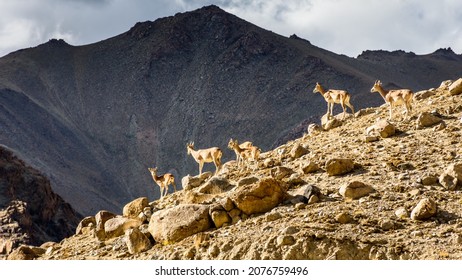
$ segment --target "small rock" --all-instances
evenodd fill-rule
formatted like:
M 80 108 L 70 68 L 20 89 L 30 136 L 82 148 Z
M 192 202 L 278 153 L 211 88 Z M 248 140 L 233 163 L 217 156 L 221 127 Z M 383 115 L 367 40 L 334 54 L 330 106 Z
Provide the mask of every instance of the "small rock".
M 339 192 L 344 198 L 355 199 L 361 198 L 361 197 L 365 196 L 374 191 L 374 188 L 364 183 L 358 181 L 354 181 L 349 183 L 348 183 L 340 187 Z
M 420 194 L 421 193 L 420 189 L 412 189 L 412 190 L 408 192 L 410 196 L 416 196 Z
M 271 222 L 282 218 L 282 214 L 278 212 L 270 212 L 265 215 L 265 218 L 267 222 Z
M 433 126 L 433 131 L 441 131 L 445 129 L 447 127 L 445 122 L 443 121 L 437 125 L 434 128 Z
M 424 220 L 429 218 L 435 215 L 437 211 L 437 206 L 436 202 L 429 198 L 425 198 L 421 200 L 420 201 L 412 211 L 411 214 L 411 219 L 414 220 Z
M 392 136 L 396 134 L 396 129 L 394 125 L 392 124 L 387 120 L 380 120 L 375 123 L 375 124 L 371 126 L 366 129 L 366 135 L 371 136 L 379 136 L 383 138 L 387 138 Z
M 378 136 L 374 136 L 366 135 L 365 138 L 364 142 L 365 141 L 367 143 L 379 141 L 379 137 Z
M 412 231 L 410 234 L 410 236 L 414 238 L 417 237 L 421 237 L 423 236 L 423 232 L 420 230 L 415 230 L 417 231 Z
M 342 121 L 337 119 L 338 118 L 325 119 L 324 116 L 323 117 L 321 120 L 322 128 L 325 130 L 329 130 L 340 126 L 344 123 Z
M 300 203 L 296 203 L 294 206 L 295 209 L 297 210 L 301 210 L 306 209 L 306 204 L 302 202 L 298 202 Z
M 446 168 L 444 172 L 440 175 L 439 180 L 440 184 L 444 187 L 449 190 L 455 190 L 458 186 L 462 185 L 462 163 L 453 163 Z
M 421 183 L 426 186 L 433 185 L 437 183 L 438 182 L 438 178 L 435 176 L 429 175 L 427 175 L 421 178 Z
M 290 156 L 292 159 L 296 159 L 301 157 L 306 154 L 309 153 L 309 150 L 305 147 L 298 143 L 296 144 L 295 144 L 293 148 L 292 148 L 290 152 Z
M 318 164 L 314 162 L 311 161 L 306 164 L 302 166 L 301 167 L 302 172 L 305 174 L 317 172 L 320 168 Z
M 343 212 L 341 213 L 340 213 L 335 216 L 335 220 L 340 223 L 342 224 L 346 224 L 349 223 L 353 221 L 353 219 L 350 214 Z
M 420 113 L 418 117 L 416 122 L 416 126 L 418 129 L 421 128 L 428 127 L 441 122 L 442 120 L 441 118 L 436 116 L 433 114 L 426 112 L 422 112 L 424 113 Z
M 271 176 L 277 180 L 280 180 L 294 173 L 295 172 L 291 169 L 287 167 L 281 166 L 279 166 L 272 169 L 271 170 Z
M 282 236 L 278 236 L 276 240 L 277 247 L 278 246 L 284 246 L 291 245 L 295 244 L 295 238 L 291 235 L 284 235 Z
M 328 160 L 325 165 L 326 172 L 331 176 L 340 175 L 342 175 L 352 171 L 353 170 L 355 166 L 353 160 L 349 159 L 335 158 Z
M 308 125 L 308 128 L 307 129 L 308 135 L 314 135 L 323 131 L 322 127 L 317 124 L 311 123 L 313 124 Z
M 404 207 L 402 207 L 398 208 L 395 212 L 395 215 L 400 219 L 407 219 L 409 217 L 409 213 L 408 212 Z
M 310 197 L 308 201 L 308 205 L 310 205 L 316 203 L 320 201 L 319 197 L 317 195 L 314 195 L 310 196 Z
M 384 219 L 386 220 L 381 220 L 379 223 L 379 227 L 384 230 L 387 231 L 394 228 L 395 227 L 395 223 L 392 220 L 388 219 Z
M 290 226 L 286 227 L 286 228 L 282 230 L 282 234 L 289 235 L 294 234 L 300 231 L 299 229 L 293 226 Z

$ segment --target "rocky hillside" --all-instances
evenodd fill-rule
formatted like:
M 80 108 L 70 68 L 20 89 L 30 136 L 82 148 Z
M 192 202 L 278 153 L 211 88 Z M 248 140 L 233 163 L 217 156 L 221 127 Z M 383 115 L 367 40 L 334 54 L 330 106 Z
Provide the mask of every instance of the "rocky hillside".
M 462 184 L 462 129 L 462 78 L 456 82 L 444 81 L 439 88 L 422 91 L 415 94 L 414 109 L 409 118 L 404 118 L 401 107 L 395 109 L 392 121 L 388 121 L 388 106 L 361 109 L 355 116 L 349 115 L 343 120 L 341 115 L 323 121 L 323 127 L 310 125 L 304 136 L 261 154 L 257 164 L 249 163 L 238 168 L 235 161 L 228 161 L 217 175 L 187 176 L 182 179 L 184 189 L 151 202 L 143 196 L 125 205 L 122 216 L 102 210 L 95 215 L 84 218 L 77 227 L 76 234 L 57 243 L 46 243 L 40 248 L 24 247 L 12 253 L 10 259 L 30 258 L 47 259 L 462 259 L 461 247 L 462 241 L 462 202 L 460 195 Z
M 49 180 L 36 170 L 26 165 L 19 159 L 7 148 L 0 146 L 0 259 L 21 245 L 27 244 L 32 245 L 40 245 L 47 241 L 53 241 L 57 242 L 73 234 L 75 228 L 82 217 L 75 212 L 70 205 L 52 191 Z
M 159 194 L 146 168 L 157 166 L 160 173 L 171 172 L 178 178 L 198 172 L 194 160 L 186 154 L 186 143 L 193 140 L 199 148 L 218 146 L 224 150 L 224 160 L 231 160 L 234 154 L 225 148 L 229 138 L 251 140 L 265 151 L 289 140 L 301 136 L 300 129 L 307 120 L 318 119 L 327 110 L 321 95 L 311 93 L 317 80 L 327 88 L 347 89 L 351 94 L 353 105 L 358 109 L 381 104 L 382 100 L 377 94 L 371 95 L 368 91 L 376 79 L 381 79 L 386 86 L 411 88 L 415 91 L 436 86 L 442 79 L 456 79 L 462 71 L 462 56 L 454 53 L 449 49 L 442 49 L 426 56 L 402 52 L 368 51 L 356 58 L 342 56 L 319 48 L 295 35 L 288 38 L 260 28 L 222 10 L 215 6 L 208 7 L 152 21 L 138 23 L 127 32 L 100 42 L 83 46 L 72 46 L 61 40 L 52 40 L 39 46 L 14 52 L 0 59 L 0 143 L 15 150 L 19 157 L 50 178 L 54 190 L 83 215 L 94 215 L 100 208 L 116 212 L 129 201 L 142 196 L 154 200 Z

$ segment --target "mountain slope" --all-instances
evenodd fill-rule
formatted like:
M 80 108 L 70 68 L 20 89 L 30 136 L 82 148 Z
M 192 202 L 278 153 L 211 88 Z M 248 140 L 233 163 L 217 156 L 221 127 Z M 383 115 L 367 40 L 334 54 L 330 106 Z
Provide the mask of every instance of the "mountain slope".
M 36 170 L 28 166 L 14 155 L 12 151 L 0 145 L 0 254 L 9 254 L 11 250 L 23 244 L 40 245 L 48 241 L 58 241 L 75 233 L 75 228 L 82 217 L 75 212 L 69 204 L 64 201 L 61 197 L 52 191 L 49 180 L 42 175 Z
M 16 150 L 22 158 L 49 177 L 56 192 L 83 214 L 93 214 L 102 208 L 117 211 L 125 203 L 138 196 L 157 197 L 159 192 L 150 177 L 146 167 L 158 165 L 160 173 L 171 172 L 179 179 L 187 174 L 197 174 L 197 164 L 186 153 L 185 143 L 195 141 L 197 148 L 220 146 L 224 152 L 224 162 L 234 155 L 226 146 L 229 138 L 250 140 L 265 150 L 276 145 L 304 120 L 322 115 L 327 107 L 322 97 L 311 93 L 316 80 L 330 88 L 343 88 L 351 92 L 353 105 L 357 108 L 381 104 L 383 100 L 377 95 L 368 92 L 374 80 L 379 78 L 387 85 L 407 87 L 417 90 L 437 86 L 442 79 L 457 78 L 462 71 L 462 56 L 449 53 L 420 56 L 399 52 L 367 52 L 356 59 L 338 55 L 314 46 L 307 41 L 294 36 L 287 38 L 262 29 L 227 13 L 215 6 L 210 6 L 150 22 L 138 23 L 126 33 L 94 44 L 76 47 L 59 40 L 52 40 L 40 46 L 15 52 L 0 59 L 0 126 L 3 132 L 0 136 L 0 142 Z

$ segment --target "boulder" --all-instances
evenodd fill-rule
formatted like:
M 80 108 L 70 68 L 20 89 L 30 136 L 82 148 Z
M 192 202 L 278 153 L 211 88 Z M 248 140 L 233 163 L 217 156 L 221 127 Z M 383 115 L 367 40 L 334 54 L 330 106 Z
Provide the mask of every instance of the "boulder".
M 284 178 L 289 176 L 295 172 L 291 169 L 287 167 L 281 166 L 277 166 L 279 167 L 274 167 L 270 172 L 272 177 L 273 177 L 278 180 L 282 180 Z
M 221 227 L 226 223 L 230 224 L 232 220 L 225 209 L 219 204 L 217 204 L 210 207 L 209 214 L 212 219 L 213 223 L 214 223 L 216 228 L 220 228 Z
M 82 229 L 89 226 L 89 225 L 93 224 L 93 226 L 96 226 L 96 220 L 94 216 L 90 216 L 83 218 L 79 223 L 76 229 L 76 233 L 75 234 L 77 235 L 82 233 Z
M 462 78 L 459 78 L 459 79 L 452 83 L 449 87 L 449 93 L 452 95 L 457 95 L 462 93 Z
M 340 175 L 342 175 L 352 171 L 353 170 L 355 166 L 353 160 L 349 159 L 337 158 L 332 158 L 327 161 L 325 165 L 326 172 L 331 176 Z
M 437 206 L 436 202 L 429 198 L 425 198 L 421 200 L 420 201 L 412 211 L 411 214 L 411 219 L 414 220 L 424 220 L 429 218 L 435 215 L 437 211 Z
M 130 218 L 136 218 L 140 215 L 139 214 L 143 212 L 144 208 L 149 206 L 149 202 L 147 197 L 140 197 L 130 202 L 123 207 L 123 216 Z
M 198 192 L 206 194 L 216 194 L 226 192 L 230 190 L 233 186 L 231 185 L 227 179 L 219 177 L 213 177 L 197 189 Z
M 116 215 L 110 212 L 105 210 L 101 210 L 95 215 L 96 227 L 96 231 L 95 233 L 97 238 L 101 240 L 104 240 L 105 238 L 105 233 L 104 226 L 107 220 L 111 219 L 115 217 L 116 217 Z
M 208 230 L 212 225 L 209 215 L 209 205 L 191 204 L 182 204 L 177 206 L 155 212 L 151 218 L 148 229 L 155 241 L 164 244 L 168 244 L 179 241 L 196 233 Z
M 319 199 L 320 195 L 321 197 L 321 192 L 319 188 L 313 185 L 305 185 L 301 187 L 294 190 L 291 190 L 287 193 L 292 197 L 289 199 L 292 204 L 295 204 L 299 202 L 305 203 L 305 204 L 309 202 L 310 199 L 314 196 L 315 196 Z
M 32 260 L 37 258 L 46 253 L 46 249 L 39 247 L 32 246 L 26 245 L 22 245 L 15 249 L 8 255 L 7 260 Z
M 251 185 L 236 188 L 231 194 L 230 196 L 237 208 L 246 214 L 249 215 L 257 213 L 264 213 L 271 210 L 282 202 L 285 195 L 285 191 L 280 182 L 271 177 L 266 177 Z
M 305 147 L 303 146 L 298 143 L 293 146 L 294 147 L 290 150 L 289 154 L 292 159 L 296 159 L 301 157 L 309 153 L 309 150 Z
M 317 172 L 320 168 L 318 164 L 314 162 L 311 161 L 307 163 L 302 165 L 301 168 L 302 172 L 305 174 Z
M 182 178 L 182 188 L 185 190 L 191 190 L 200 186 L 206 180 L 212 176 L 214 174 L 213 173 L 209 171 L 201 174 L 202 175 L 192 176 L 188 175 Z
M 137 228 L 132 228 L 125 231 L 125 237 L 127 247 L 130 254 L 135 254 L 149 250 L 152 246 L 152 245 L 148 237 Z
M 444 187 L 449 190 L 455 190 L 458 186 L 462 186 L 462 163 L 452 163 L 454 164 L 450 164 L 440 176 L 439 179 L 440 184 Z
M 321 122 L 322 128 L 325 130 L 329 130 L 340 126 L 344 123 L 342 121 L 334 117 L 334 118 L 329 119 L 325 117 L 326 115 L 322 117 Z
M 420 113 L 416 121 L 416 126 L 417 128 L 421 128 L 428 127 L 441 122 L 442 120 L 440 117 L 436 116 L 435 115 L 428 112 L 423 112 L 421 113 Z
M 361 197 L 365 196 L 374 191 L 374 188 L 364 183 L 358 181 L 354 181 L 346 184 L 340 187 L 339 192 L 344 198 L 355 199 L 361 198 Z
M 117 216 L 107 221 L 106 222 L 104 226 L 106 239 L 108 239 L 120 236 L 124 234 L 126 230 L 130 229 L 131 228 L 139 227 L 142 223 L 140 220 L 121 216 Z
M 394 125 L 392 124 L 387 120 L 382 119 L 382 120 L 377 121 L 374 125 L 371 126 L 366 129 L 366 135 L 369 136 L 379 136 L 383 138 L 387 138 L 392 136 L 396 134 L 396 129 Z

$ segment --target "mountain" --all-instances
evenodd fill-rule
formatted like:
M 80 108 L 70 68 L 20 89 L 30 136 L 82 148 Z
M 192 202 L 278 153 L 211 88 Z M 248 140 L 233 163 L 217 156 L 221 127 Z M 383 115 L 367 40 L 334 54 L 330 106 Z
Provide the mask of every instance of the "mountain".
M 81 214 L 91 215 L 100 210 L 120 211 L 121 206 L 135 198 L 145 196 L 151 199 L 158 197 L 159 190 L 152 180 L 147 167 L 157 166 L 160 173 L 172 172 L 179 182 L 184 175 L 198 173 L 198 168 L 192 157 L 186 154 L 186 143 L 193 140 L 197 148 L 217 146 L 224 150 L 223 163 L 233 158 L 235 153 L 226 148 L 229 139 L 250 140 L 265 151 L 299 135 L 301 127 L 310 120 L 317 119 L 326 112 L 326 103 L 320 95 L 311 93 L 317 80 L 328 88 L 348 89 L 352 96 L 352 102 L 356 109 L 383 104 L 379 94 L 370 94 L 369 90 L 376 79 L 381 79 L 385 87 L 405 87 L 417 90 L 438 86 L 441 80 L 457 78 L 462 72 L 462 56 L 443 49 L 427 55 L 417 55 L 400 51 L 367 51 L 356 58 L 339 55 L 317 47 L 295 35 L 288 38 L 258 27 L 214 6 L 208 6 L 197 10 L 151 21 L 138 23 L 125 33 L 90 45 L 72 46 L 61 40 L 52 40 L 36 47 L 17 51 L 0 59 L 0 143 L 13 149 L 19 157 L 51 179 L 53 190 L 67 201 Z M 205 169 L 213 170 L 213 166 L 207 163 Z
M 75 228 L 82 217 L 73 210 L 73 208 L 51 189 L 50 181 L 36 170 L 26 165 L 23 161 L 16 157 L 12 151 L 5 147 L 0 146 L 0 254 L 9 254 L 11 250 L 24 244 L 37 245 L 50 241 L 56 242 L 75 233 Z

